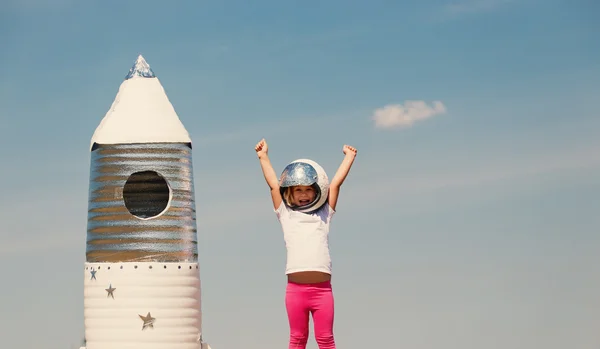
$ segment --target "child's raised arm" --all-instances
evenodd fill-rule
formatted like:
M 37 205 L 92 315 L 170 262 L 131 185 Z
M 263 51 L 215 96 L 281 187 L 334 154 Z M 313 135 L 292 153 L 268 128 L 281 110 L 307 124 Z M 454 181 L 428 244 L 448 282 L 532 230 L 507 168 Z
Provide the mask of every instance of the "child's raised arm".
M 281 194 L 279 188 L 279 184 L 277 176 L 271 164 L 270 160 L 268 156 L 268 146 L 264 138 L 255 146 L 255 150 L 257 153 L 265 180 L 270 188 L 271 195 L 273 203 L 275 209 L 278 209 L 282 202 Z
M 345 156 L 330 184 L 328 198 L 329 206 L 335 210 L 337 203 L 340 189 L 349 172 L 351 168 L 357 153 L 357 149 L 351 146 L 344 145 L 343 150 Z

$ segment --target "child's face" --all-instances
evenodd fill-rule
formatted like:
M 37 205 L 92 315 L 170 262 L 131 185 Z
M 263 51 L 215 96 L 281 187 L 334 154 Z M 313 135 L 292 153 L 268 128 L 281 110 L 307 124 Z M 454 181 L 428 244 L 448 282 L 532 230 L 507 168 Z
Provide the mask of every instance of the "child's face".
M 291 188 L 292 192 L 292 196 L 293 204 L 297 206 L 302 206 L 308 204 L 314 200 L 315 196 L 315 192 L 313 187 L 309 186 L 296 186 Z

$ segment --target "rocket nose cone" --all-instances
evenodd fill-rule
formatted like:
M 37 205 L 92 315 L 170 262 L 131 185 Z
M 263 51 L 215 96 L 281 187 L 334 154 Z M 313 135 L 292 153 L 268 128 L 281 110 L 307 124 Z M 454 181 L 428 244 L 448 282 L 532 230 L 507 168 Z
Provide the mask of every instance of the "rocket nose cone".
M 94 143 L 105 144 L 171 143 L 183 143 L 190 144 L 191 140 L 187 131 L 181 122 L 162 85 L 144 58 L 140 55 L 130 70 L 126 78 L 122 83 L 116 96 L 110 108 L 95 131 L 89 147 L 93 147 Z

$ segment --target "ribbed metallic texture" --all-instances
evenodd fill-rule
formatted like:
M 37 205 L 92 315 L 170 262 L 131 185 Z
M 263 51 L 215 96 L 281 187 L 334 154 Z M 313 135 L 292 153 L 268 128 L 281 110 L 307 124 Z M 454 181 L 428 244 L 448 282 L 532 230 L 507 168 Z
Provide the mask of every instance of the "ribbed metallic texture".
M 92 149 L 90 179 L 86 260 L 90 262 L 131 262 L 135 261 L 150 262 L 197 262 L 197 228 L 196 224 L 191 149 L 189 145 L 172 143 L 154 143 L 155 144 L 99 145 L 95 144 Z M 159 176 L 152 177 L 152 171 L 156 172 Z M 160 177 L 166 179 L 167 188 Z M 138 174 L 130 178 L 133 173 Z M 167 203 L 166 210 L 162 210 Z

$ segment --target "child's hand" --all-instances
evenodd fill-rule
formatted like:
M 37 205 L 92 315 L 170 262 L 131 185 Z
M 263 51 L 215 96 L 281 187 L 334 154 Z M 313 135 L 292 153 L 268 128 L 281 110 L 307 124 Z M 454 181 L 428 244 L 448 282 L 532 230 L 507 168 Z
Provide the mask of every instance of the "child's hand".
M 268 146 L 266 140 L 263 138 L 260 142 L 259 141 L 255 147 L 255 151 L 256 151 L 259 158 L 260 158 L 265 155 L 268 155 Z
M 343 153 L 346 155 L 351 155 L 355 156 L 357 153 L 357 149 L 353 147 L 348 145 L 344 145 L 343 148 Z

